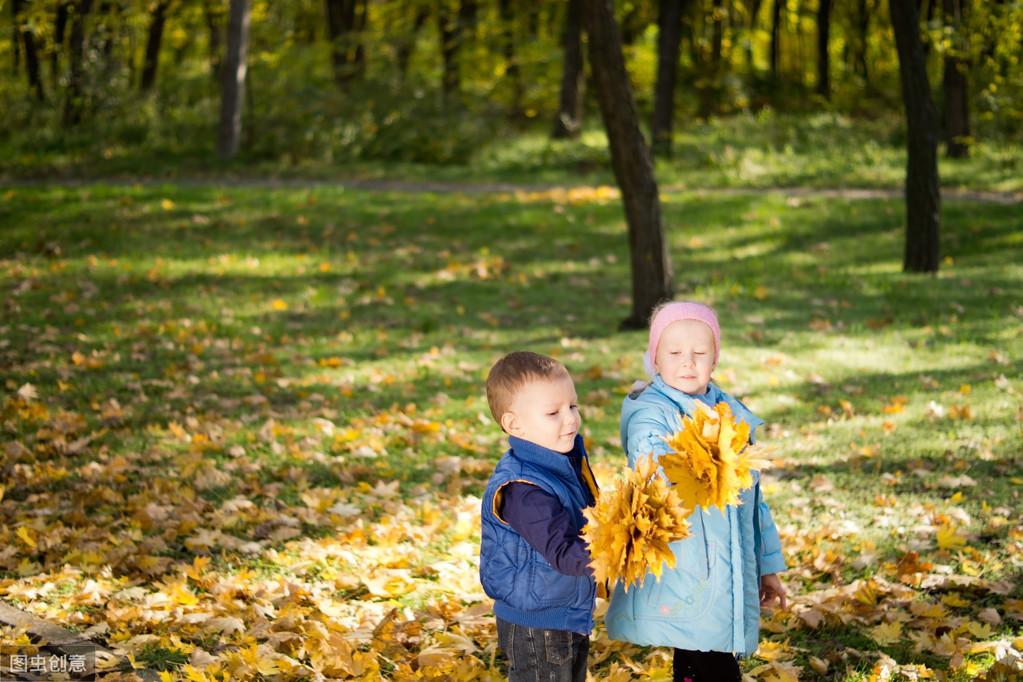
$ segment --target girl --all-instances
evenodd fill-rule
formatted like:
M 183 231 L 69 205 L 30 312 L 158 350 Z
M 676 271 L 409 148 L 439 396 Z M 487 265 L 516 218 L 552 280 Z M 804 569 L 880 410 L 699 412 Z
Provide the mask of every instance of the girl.
M 754 474 L 754 485 L 741 493 L 741 505 L 727 507 L 725 511 L 697 509 L 690 518 L 691 536 L 672 545 L 677 564 L 674 569 L 666 568 L 659 582 L 649 573 L 641 586 L 632 586 L 626 594 L 621 584 L 616 587 L 605 619 L 609 637 L 642 645 L 669 646 L 674 649 L 673 669 L 675 682 L 742 680 L 736 655 L 750 655 L 757 649 L 760 607 L 776 599 L 783 609 L 786 605 L 786 592 L 776 573 L 785 569 L 778 533 L 760 492 L 758 472 Z M 750 425 L 752 442 L 754 428 L 764 423 L 741 403 L 710 382 L 720 352 L 720 328 L 713 309 L 694 302 L 673 302 L 661 305 L 652 316 L 644 365 L 653 380 L 629 394 L 623 402 L 620 432 L 630 467 L 635 467 L 636 459 L 649 453 L 659 456 L 669 451 L 664 438 L 680 430 L 682 415 L 693 415 L 701 402 L 711 408 L 720 401 L 728 404 L 735 418 Z

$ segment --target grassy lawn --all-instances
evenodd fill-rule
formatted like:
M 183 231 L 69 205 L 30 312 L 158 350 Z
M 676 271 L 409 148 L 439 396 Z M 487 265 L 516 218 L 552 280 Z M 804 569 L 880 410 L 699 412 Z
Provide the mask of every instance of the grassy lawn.
M 479 494 L 504 445 L 486 407 L 482 379 L 499 354 L 522 347 L 559 356 L 575 375 L 590 452 L 605 484 L 625 461 L 617 440 L 620 398 L 640 372 L 645 333 L 615 331 L 629 309 L 628 252 L 620 204 L 600 190 L 471 195 L 390 194 L 325 188 L 280 190 L 174 185 L 159 187 L 13 188 L 0 195 L 0 279 L 6 292 L 0 334 L 3 447 L 0 457 L 0 595 L 5 601 L 132 653 L 138 664 L 203 679 L 329 676 L 344 679 L 500 679 L 495 628 L 478 581 Z M 663 197 L 679 294 L 713 303 L 721 316 L 724 350 L 715 378 L 769 422 L 762 435 L 777 465 L 765 475 L 765 492 L 783 535 L 793 607 L 765 618 L 761 653 L 743 667 L 759 679 L 863 680 L 923 674 L 923 666 L 952 681 L 995 675 L 1023 648 L 1023 548 L 1019 493 L 1023 480 L 1023 239 L 1018 206 L 945 201 L 942 272 L 934 278 L 901 274 L 902 206 L 898 201 L 788 198 L 782 194 L 701 197 L 681 191 Z M 598 627 L 589 658 L 594 680 L 665 679 L 671 664 L 664 652 L 610 642 Z M 830 185 L 897 183 L 898 154 L 882 150 L 868 177 L 836 153 L 826 168 L 791 163 L 791 182 Z M 967 187 L 1018 189 L 1018 152 L 1005 167 L 969 161 L 960 168 Z M 662 182 L 726 184 L 757 144 L 704 174 L 682 162 Z M 808 134 L 792 151 L 810 160 L 815 132 Z M 7 629 L 0 636 L 29 648 L 23 634 Z
M 243 158 L 240 164 L 223 164 L 212 152 L 212 133 L 202 130 L 163 141 L 133 137 L 131 144 L 120 143 L 109 131 L 81 132 L 78 143 L 69 138 L 54 139 L 43 131 L 0 142 L 0 179 L 72 177 L 155 177 L 159 178 L 244 176 L 323 179 L 362 178 L 475 182 L 507 182 L 569 185 L 613 183 L 605 135 L 598 119 L 589 121 L 579 141 L 550 141 L 546 125 L 517 132 L 507 130 L 487 138 L 464 164 L 433 165 L 361 159 L 320 158 L 307 153 Z M 900 188 L 904 181 L 906 160 L 904 122 L 900 117 L 887 113 L 866 121 L 834 113 L 784 114 L 769 111 L 677 124 L 672 158 L 656 162 L 660 185 L 677 189 L 731 187 L 811 187 Z M 970 190 L 1023 192 L 1023 143 L 1014 138 L 990 138 L 980 131 L 969 160 L 939 159 L 939 170 L 943 186 Z

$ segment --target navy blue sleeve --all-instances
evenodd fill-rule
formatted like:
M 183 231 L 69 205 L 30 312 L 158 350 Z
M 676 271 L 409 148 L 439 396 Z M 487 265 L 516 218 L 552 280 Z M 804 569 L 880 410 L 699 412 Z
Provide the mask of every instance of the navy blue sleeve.
M 559 572 L 567 575 L 578 576 L 592 575 L 592 570 L 589 566 L 590 556 L 585 542 L 581 537 L 568 510 L 563 507 L 558 499 L 537 486 L 526 483 L 509 483 L 502 491 L 499 515 Z

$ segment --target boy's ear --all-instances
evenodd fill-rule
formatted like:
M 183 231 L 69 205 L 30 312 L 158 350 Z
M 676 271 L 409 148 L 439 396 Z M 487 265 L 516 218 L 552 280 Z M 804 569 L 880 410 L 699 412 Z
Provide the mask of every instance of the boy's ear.
M 512 411 L 506 411 L 501 415 L 500 423 L 503 430 L 507 433 L 511 434 L 518 429 L 519 425 L 517 416 Z

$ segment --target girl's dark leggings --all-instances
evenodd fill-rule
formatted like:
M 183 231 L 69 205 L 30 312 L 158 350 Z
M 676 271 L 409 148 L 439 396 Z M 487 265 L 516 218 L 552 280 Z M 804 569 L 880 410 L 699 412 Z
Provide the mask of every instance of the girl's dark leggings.
M 733 654 L 726 652 L 708 652 L 674 649 L 673 664 L 673 682 L 741 682 L 741 674 L 737 659 Z

